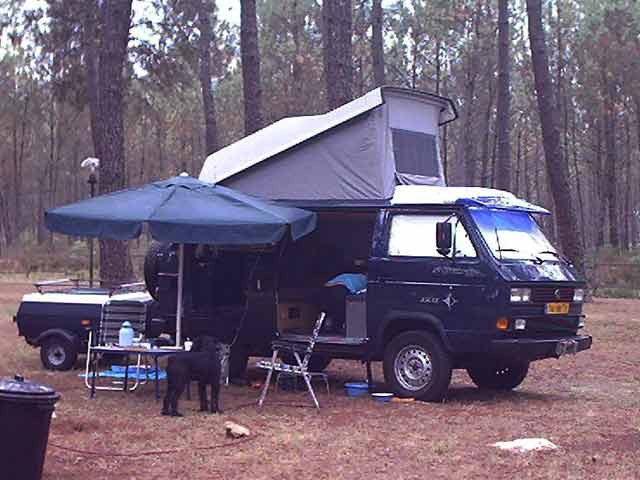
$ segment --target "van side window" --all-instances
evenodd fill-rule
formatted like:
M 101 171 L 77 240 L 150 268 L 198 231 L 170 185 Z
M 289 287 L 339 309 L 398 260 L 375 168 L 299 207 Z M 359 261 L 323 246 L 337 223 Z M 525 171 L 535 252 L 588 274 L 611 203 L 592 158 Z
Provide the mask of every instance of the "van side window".
M 454 225 L 454 252 L 456 258 L 477 258 L 477 253 L 462 222 L 454 215 L 414 215 L 394 215 L 391 222 L 388 252 L 389 256 L 433 257 L 442 258 L 436 248 L 436 223 L 448 221 Z

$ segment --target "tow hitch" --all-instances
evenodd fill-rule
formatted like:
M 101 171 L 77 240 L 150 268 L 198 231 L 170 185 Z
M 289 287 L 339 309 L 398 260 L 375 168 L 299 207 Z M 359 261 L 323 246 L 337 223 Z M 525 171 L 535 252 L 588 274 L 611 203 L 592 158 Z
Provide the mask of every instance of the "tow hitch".
M 578 342 L 572 339 L 562 340 L 557 343 L 555 351 L 557 359 L 566 354 L 576 354 L 578 351 Z

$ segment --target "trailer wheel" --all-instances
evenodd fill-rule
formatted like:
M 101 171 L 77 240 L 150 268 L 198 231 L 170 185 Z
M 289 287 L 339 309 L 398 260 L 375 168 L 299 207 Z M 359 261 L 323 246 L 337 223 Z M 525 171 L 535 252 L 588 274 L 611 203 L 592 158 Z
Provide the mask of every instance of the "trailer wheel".
M 75 365 L 79 351 L 74 343 L 68 339 L 58 335 L 47 338 L 43 343 L 40 350 L 41 360 L 44 368 L 51 370 L 62 371 L 70 370 Z
M 446 394 L 451 378 L 452 367 L 450 357 L 439 338 L 430 332 L 422 331 L 407 331 L 396 336 L 389 342 L 385 349 L 383 366 L 385 380 L 388 386 L 397 396 L 418 398 L 427 401 L 441 401 Z
M 505 390 L 510 390 L 515 388 L 523 382 L 527 375 L 529 367 L 529 362 L 523 361 L 517 361 L 506 365 L 487 365 L 471 367 L 467 369 L 468 373 L 475 385 L 482 389 Z

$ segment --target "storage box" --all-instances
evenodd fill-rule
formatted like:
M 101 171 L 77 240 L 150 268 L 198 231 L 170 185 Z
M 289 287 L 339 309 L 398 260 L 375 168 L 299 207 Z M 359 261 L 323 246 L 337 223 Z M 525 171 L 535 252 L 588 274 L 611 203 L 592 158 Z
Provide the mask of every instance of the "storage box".
M 278 330 L 282 332 L 294 329 L 310 333 L 313 329 L 316 320 L 319 313 L 318 307 L 310 303 L 298 302 L 282 302 L 277 305 L 278 323 Z
M 367 338 L 366 315 L 366 294 L 346 295 L 346 312 L 345 316 L 346 320 L 346 337 L 359 338 Z

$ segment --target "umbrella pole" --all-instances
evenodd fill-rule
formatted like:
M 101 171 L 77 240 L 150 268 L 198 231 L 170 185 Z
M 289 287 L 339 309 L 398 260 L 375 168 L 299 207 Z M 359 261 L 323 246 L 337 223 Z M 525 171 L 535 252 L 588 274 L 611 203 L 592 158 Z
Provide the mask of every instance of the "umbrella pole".
M 183 308 L 182 302 L 183 298 L 183 287 L 184 265 L 184 244 L 180 244 L 178 254 L 178 270 L 177 301 L 176 324 L 176 346 L 179 347 L 181 346 L 181 328 Z

